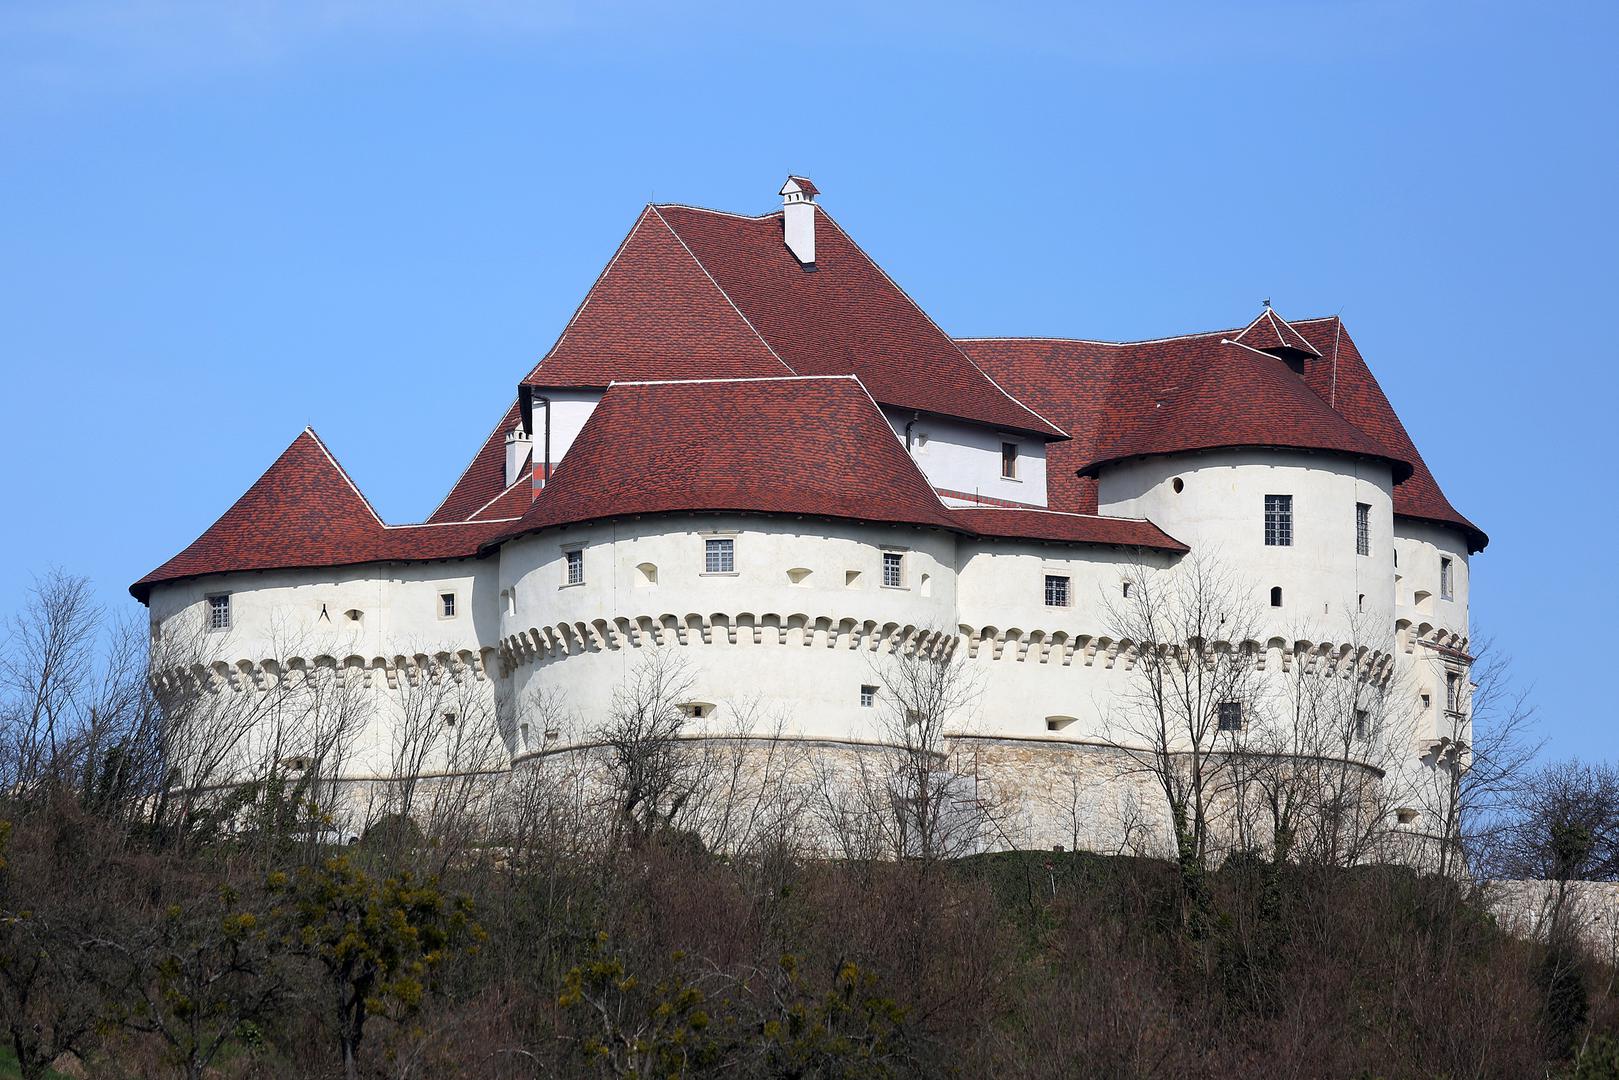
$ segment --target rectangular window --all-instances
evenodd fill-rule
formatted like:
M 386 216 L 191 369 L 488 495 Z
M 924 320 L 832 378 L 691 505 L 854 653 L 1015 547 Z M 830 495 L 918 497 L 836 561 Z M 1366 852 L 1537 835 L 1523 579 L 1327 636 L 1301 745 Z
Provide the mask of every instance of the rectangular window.
M 1365 740 L 1369 734 L 1369 715 L 1366 709 L 1356 709 L 1354 713 L 1354 737 L 1358 740 Z
M 1451 671 L 1447 676 L 1446 698 L 1448 710 L 1454 713 L 1460 713 L 1462 706 L 1461 676 L 1457 673 Z
M 583 556 L 582 549 L 574 549 L 565 552 L 565 585 L 577 585 L 583 583 Z
M 208 607 L 208 625 L 210 630 L 228 630 L 231 626 L 231 599 L 229 594 L 215 594 L 207 597 Z
M 456 614 L 456 595 L 452 592 L 439 593 L 439 614 L 441 618 L 454 618 Z
M 1240 702 L 1221 702 L 1218 706 L 1218 731 L 1241 731 L 1243 727 L 1243 710 Z
M 1441 599 L 1450 600 L 1454 599 L 1453 586 L 1453 573 L 1452 560 L 1447 557 L 1440 557 L 1440 591 Z
M 874 685 L 861 685 L 859 694 L 860 706 L 869 708 L 874 707 L 878 688 Z
M 1018 453 L 1018 444 L 1014 442 L 1003 442 L 1001 444 L 1001 474 L 1003 478 L 1017 479 Z
M 735 572 L 734 555 L 734 540 L 729 538 L 710 538 L 705 541 L 705 574 L 728 574 Z
M 882 555 L 882 582 L 885 587 L 892 587 L 896 588 L 904 586 L 904 554 L 900 552 L 884 551 Z
M 1291 546 L 1293 535 L 1293 511 L 1291 495 L 1265 495 L 1265 546 Z
M 1361 556 L 1370 556 L 1369 518 L 1371 505 L 1363 503 L 1356 503 L 1356 546 L 1357 554 Z
M 1069 607 L 1070 587 L 1070 580 L 1069 576 L 1051 575 L 1045 575 L 1045 605 L 1053 607 Z

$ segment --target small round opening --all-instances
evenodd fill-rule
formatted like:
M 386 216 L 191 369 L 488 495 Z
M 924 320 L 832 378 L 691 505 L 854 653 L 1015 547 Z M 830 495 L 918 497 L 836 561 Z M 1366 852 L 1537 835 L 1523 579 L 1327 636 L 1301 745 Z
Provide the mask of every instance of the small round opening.
M 1185 485 L 1184 480 L 1179 477 L 1175 477 L 1172 481 L 1172 490 L 1177 494 L 1183 492 Z

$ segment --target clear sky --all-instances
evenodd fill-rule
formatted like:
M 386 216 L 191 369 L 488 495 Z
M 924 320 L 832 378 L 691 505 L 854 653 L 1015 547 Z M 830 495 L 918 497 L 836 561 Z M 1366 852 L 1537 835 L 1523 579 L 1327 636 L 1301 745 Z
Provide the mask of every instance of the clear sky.
M 219 3 L 212 0 L 8 0 L 0 8 L 0 610 L 18 605 L 32 573 L 56 566 L 92 576 L 109 606 L 132 609 L 125 586 L 189 543 L 310 423 L 390 522 L 420 521 L 436 504 L 649 199 L 764 212 L 787 171 L 811 175 L 826 207 L 949 332 L 1139 338 L 1242 325 L 1268 296 L 1287 318 L 1341 313 L 1451 500 L 1493 537 L 1474 565 L 1475 632 L 1493 637 L 1534 689 L 1553 754 L 1619 756 L 1615 706 L 1606 689 L 1616 611 L 1615 322 L 1619 228 L 1619 4 L 1427 3 L 792 4 L 431 2 Z

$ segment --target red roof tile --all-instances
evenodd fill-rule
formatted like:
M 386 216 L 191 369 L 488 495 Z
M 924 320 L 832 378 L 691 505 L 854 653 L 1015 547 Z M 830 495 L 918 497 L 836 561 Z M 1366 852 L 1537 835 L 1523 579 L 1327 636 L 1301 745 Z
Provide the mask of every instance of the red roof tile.
M 812 198 L 819 195 L 819 191 L 815 184 L 807 178 L 795 175 L 789 175 L 788 181 L 797 184 L 801 191 Z M 785 193 L 786 184 L 783 184 L 783 193 Z
M 130 587 L 131 594 L 144 602 L 154 584 L 213 573 L 351 565 L 372 562 L 415 561 L 467 557 L 476 554 L 482 542 L 507 526 L 497 523 L 385 526 L 312 430 L 305 429 L 246 493 L 190 546 Z
M 1036 509 L 984 507 L 951 508 L 950 514 L 968 530 L 979 535 L 997 538 L 1015 538 L 1068 543 L 1102 544 L 1185 553 L 1189 548 L 1146 520 L 1119 518 Z
M 508 536 L 557 525 L 628 515 L 698 511 L 763 512 L 915 524 L 951 528 L 955 525 L 859 381 L 851 377 L 784 379 L 617 383 L 607 391 L 547 484 Z
M 1258 317 L 1232 339 L 1252 348 L 1264 351 L 1288 351 L 1320 356 L 1319 352 L 1289 324 L 1266 305 Z
M 445 498 L 426 521 L 435 524 L 468 520 L 491 500 L 501 495 L 505 488 L 505 435 L 520 424 L 520 406 L 515 400 L 502 416 Z
M 801 375 L 857 375 L 883 405 L 967 419 L 1016 431 L 1060 437 L 1063 432 L 1007 394 L 914 304 L 824 212 L 817 212 L 816 271 L 806 272 L 783 245 L 781 213 L 750 217 L 677 206 L 649 207 L 552 351 L 524 381 L 531 386 L 603 386 L 612 381 Z

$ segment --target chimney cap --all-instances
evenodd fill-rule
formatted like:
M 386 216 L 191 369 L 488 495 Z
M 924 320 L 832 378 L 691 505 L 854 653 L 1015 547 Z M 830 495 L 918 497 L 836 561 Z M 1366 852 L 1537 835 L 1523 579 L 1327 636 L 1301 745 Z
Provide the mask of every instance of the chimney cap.
M 818 188 L 806 177 L 795 175 L 789 175 L 781 190 L 777 194 L 784 196 L 792 194 L 801 194 L 812 200 L 819 194 Z

